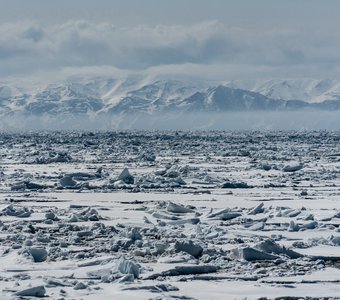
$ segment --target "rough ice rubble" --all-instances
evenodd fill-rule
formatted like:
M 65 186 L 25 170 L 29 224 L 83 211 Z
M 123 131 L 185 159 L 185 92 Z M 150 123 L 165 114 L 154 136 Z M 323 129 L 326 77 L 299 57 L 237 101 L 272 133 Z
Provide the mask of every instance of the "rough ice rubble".
M 14 216 L 20 218 L 26 218 L 31 216 L 32 211 L 26 207 L 23 207 L 15 206 L 12 204 L 6 206 L 1 210 L 0 214 L 3 215 L 10 216 Z
M 131 146 L 127 137 L 119 134 L 100 133 L 101 143 L 95 142 L 96 136 L 71 134 L 70 142 L 61 141 L 58 136 L 42 136 L 49 146 L 37 152 L 30 152 L 29 157 L 33 158 L 53 147 L 56 152 L 64 151 L 72 156 L 72 160 L 37 164 L 20 154 L 20 147 L 12 147 L 14 142 L 20 144 L 27 136 L 14 136 L 7 146 L 12 156 L 6 156 L 7 165 L 3 165 L 0 187 L 4 193 L 0 215 L 1 243 L 1 257 L 5 260 L 12 256 L 22 262 L 28 263 L 29 248 L 45 249 L 49 253 L 42 262 L 31 264 L 40 267 L 67 262 L 74 265 L 75 279 L 66 270 L 60 279 L 44 274 L 46 295 L 70 298 L 81 293 L 96 295 L 98 286 L 112 285 L 127 292 L 133 287 L 173 295 L 185 296 L 177 283 L 187 280 L 218 280 L 225 278 L 236 280 L 253 280 L 255 284 L 268 281 L 270 277 L 306 276 L 316 270 L 324 270 L 338 264 L 338 257 L 316 252 L 325 245 L 335 252 L 339 246 L 339 213 L 336 209 L 319 209 L 315 201 L 323 201 L 335 194 L 338 180 L 338 156 L 329 155 L 329 148 L 337 149 L 337 136 L 314 133 L 289 136 L 285 133 L 275 133 L 276 146 L 271 144 L 271 135 L 213 133 L 209 136 L 179 133 L 180 137 L 164 134 L 136 135 L 141 145 L 150 144 L 157 154 L 154 161 L 138 157 L 139 145 Z M 141 268 L 139 278 L 113 270 L 121 255 Z M 1 278 L 9 277 L 8 282 L 36 282 L 34 272 L 16 277 L 4 272 Z M 295 154 L 304 161 L 303 168 L 294 172 L 283 172 L 284 166 L 289 164 Z M 136 195 L 131 201 L 120 195 L 113 208 L 111 200 L 102 200 L 102 193 L 112 193 L 112 199 L 118 191 Z M 110 271 L 102 276 L 87 278 L 76 272 L 83 268 L 85 273 L 95 267 Z M 112 183 L 126 167 L 135 180 L 114 185 Z M 88 203 L 72 203 L 73 193 L 93 195 Z M 238 183 L 246 182 L 252 189 L 220 188 L 226 182 Z M 60 178 L 70 176 L 78 184 L 60 189 Z M 54 201 L 48 195 L 57 192 L 56 199 L 68 192 L 66 205 Z M 66 294 L 60 294 L 52 285 L 62 284 Z M 264 161 L 272 167 L 268 170 L 259 168 L 259 163 Z M 139 194 L 154 198 L 150 202 L 140 198 Z M 158 286 L 163 282 L 171 284 L 172 288 Z M 83 148 L 84 139 L 94 140 Z M 187 194 L 187 202 L 178 199 Z M 151 277 L 153 284 L 143 282 Z M 21 188 L 9 189 L 17 183 Z M 310 255 L 302 252 L 311 249 Z M 39 143 L 28 147 L 39 147 Z M 239 148 L 247 148 L 243 153 Z

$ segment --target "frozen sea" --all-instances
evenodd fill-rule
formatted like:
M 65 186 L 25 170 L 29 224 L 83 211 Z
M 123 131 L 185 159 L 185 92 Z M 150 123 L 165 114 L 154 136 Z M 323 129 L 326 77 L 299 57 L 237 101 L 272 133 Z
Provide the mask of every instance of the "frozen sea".
M 185 131 L 39 132 L 23 133 L 0 132 L 0 299 L 29 299 L 37 297 L 57 299 L 340 299 L 340 131 Z

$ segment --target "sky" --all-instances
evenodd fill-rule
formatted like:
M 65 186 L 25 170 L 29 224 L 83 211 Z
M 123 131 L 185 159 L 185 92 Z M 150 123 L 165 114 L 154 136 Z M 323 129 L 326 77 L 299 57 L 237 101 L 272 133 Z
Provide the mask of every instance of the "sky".
M 340 78 L 340 20 L 339 16 L 340 0 L 287 0 L 283 1 L 269 0 L 110 0 L 0 0 L 0 78 L 51 75 L 63 72 L 75 73 L 90 72 L 120 74 L 140 73 L 144 74 L 177 75 L 192 76 L 215 80 L 229 80 L 263 78 Z

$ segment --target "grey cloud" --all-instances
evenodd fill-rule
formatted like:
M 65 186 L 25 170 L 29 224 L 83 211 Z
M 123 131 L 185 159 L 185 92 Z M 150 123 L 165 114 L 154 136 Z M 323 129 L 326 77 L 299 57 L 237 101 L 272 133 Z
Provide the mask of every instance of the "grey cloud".
M 225 70 L 226 74 L 233 72 L 237 74 L 262 74 L 270 76 L 270 72 L 289 73 L 288 69 L 312 70 L 327 71 L 332 63 L 336 64 L 340 57 L 338 32 L 328 33 L 330 42 L 326 44 L 324 35 L 316 33 L 313 37 L 308 32 L 279 29 L 274 28 L 264 31 L 247 28 L 231 28 L 224 24 L 214 21 L 190 25 L 167 26 L 163 25 L 153 26 L 139 26 L 131 27 L 115 26 L 109 23 L 93 23 L 85 21 L 70 21 L 62 24 L 43 27 L 38 24 L 26 23 L 0 25 L 0 75 L 6 75 L 31 72 L 39 70 L 51 71 L 67 67 L 87 67 L 110 66 L 135 71 L 147 69 L 181 70 L 185 65 L 191 69 L 198 69 L 205 73 L 221 72 L 222 66 L 227 66 L 229 70 Z M 305 76 L 312 76 L 307 70 Z M 334 75 L 339 71 L 334 68 Z
M 22 36 L 25 38 L 30 39 L 35 42 L 38 42 L 43 39 L 44 35 L 44 31 L 41 27 L 37 26 L 32 26 L 30 27 L 29 27 L 24 31 Z

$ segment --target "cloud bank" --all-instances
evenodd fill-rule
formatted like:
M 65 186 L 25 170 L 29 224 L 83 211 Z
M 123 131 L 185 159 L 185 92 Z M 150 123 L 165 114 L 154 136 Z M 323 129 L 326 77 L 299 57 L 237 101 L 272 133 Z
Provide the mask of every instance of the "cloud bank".
M 217 21 L 213 21 L 190 25 L 168 25 L 123 27 L 107 23 L 93 23 L 86 21 L 70 21 L 59 25 L 42 26 L 37 23 L 13 23 L 0 25 L 0 76 L 28 75 L 37 72 L 51 72 L 66 68 L 112 68 L 134 72 L 181 74 L 198 76 L 209 79 L 233 79 L 263 77 L 339 77 L 340 69 L 337 64 L 340 59 L 340 32 L 335 30 L 331 32 L 310 32 L 302 30 L 270 29 L 263 30 L 247 28 L 232 28 Z

